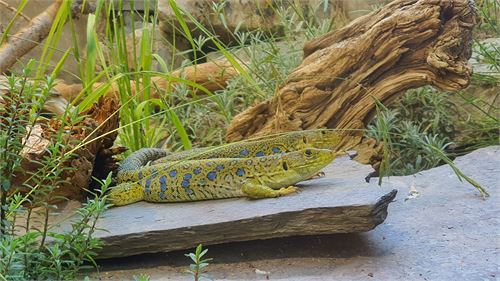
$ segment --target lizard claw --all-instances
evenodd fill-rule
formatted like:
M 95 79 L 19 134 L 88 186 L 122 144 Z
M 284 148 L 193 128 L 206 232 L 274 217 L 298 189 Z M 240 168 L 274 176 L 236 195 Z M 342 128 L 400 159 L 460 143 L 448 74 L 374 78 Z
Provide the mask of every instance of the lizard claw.
M 287 195 L 293 193 L 299 192 L 299 188 L 295 186 L 290 186 L 288 187 L 279 189 L 278 192 L 279 192 L 279 196 L 282 196 Z
M 319 178 L 325 177 L 325 173 L 323 171 L 319 171 L 319 172 L 308 179 L 306 180 L 311 180 Z

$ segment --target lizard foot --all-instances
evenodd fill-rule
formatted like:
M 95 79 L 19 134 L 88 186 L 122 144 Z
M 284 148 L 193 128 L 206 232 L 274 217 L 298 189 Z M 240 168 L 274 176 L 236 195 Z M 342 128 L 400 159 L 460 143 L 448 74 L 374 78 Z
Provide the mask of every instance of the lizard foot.
M 275 190 L 267 186 L 256 184 L 248 183 L 242 187 L 242 190 L 244 194 L 251 198 L 269 198 L 283 196 L 292 193 L 296 192 L 298 189 L 297 187 L 293 186 L 282 188 Z
M 299 188 L 295 186 L 291 186 L 284 188 L 279 188 L 281 189 L 277 190 L 278 196 L 282 196 L 287 195 L 293 193 L 295 193 L 299 191 Z

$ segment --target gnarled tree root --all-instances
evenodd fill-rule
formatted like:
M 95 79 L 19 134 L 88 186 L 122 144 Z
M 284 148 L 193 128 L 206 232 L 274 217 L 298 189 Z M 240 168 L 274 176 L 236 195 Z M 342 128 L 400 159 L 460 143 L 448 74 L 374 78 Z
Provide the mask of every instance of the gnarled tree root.
M 359 143 L 365 127 L 372 117 L 378 101 L 387 105 L 407 89 L 430 85 L 442 90 L 453 91 L 468 86 L 472 71 L 467 62 L 471 54 L 472 29 L 478 20 L 472 0 L 396 0 L 379 10 L 359 18 L 343 28 L 326 34 L 305 44 L 303 61 L 277 90 L 274 98 L 255 105 L 235 117 L 228 128 L 227 141 L 235 141 L 251 137 L 286 131 L 319 128 L 333 128 L 343 132 L 347 136 L 337 149 L 348 149 Z

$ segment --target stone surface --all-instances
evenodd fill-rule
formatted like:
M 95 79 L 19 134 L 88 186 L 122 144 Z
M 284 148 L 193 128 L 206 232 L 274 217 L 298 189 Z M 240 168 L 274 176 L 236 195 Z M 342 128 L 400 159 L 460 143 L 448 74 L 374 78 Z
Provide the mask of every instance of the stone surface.
M 182 203 L 158 204 L 143 202 L 110 209 L 98 223 L 98 227 L 108 230 L 105 232 L 98 232 L 97 236 L 103 239 L 103 247 L 98 258 L 118 257 L 144 253 L 150 253 L 190 248 L 200 243 L 207 245 L 229 242 L 302 235 L 361 232 L 371 230 L 383 221 L 387 215 L 387 206 L 397 194 L 394 190 L 375 187 L 364 182 L 364 178 L 371 170 L 343 156 L 325 169 L 326 177 L 307 181 L 302 184 L 300 193 L 278 198 L 255 200 L 241 198 Z
M 458 180 L 449 166 L 442 166 L 410 176 L 384 179 L 384 188 L 398 188 L 398 193 L 395 202 L 391 203 L 386 221 L 371 232 L 352 234 L 318 235 L 232 243 L 210 246 L 207 256 L 214 259 L 206 270 L 216 280 L 372 280 L 498 280 L 500 273 L 500 146 L 477 150 L 454 161 L 462 171 L 486 187 L 492 196 L 484 200 L 472 186 Z M 101 280 L 132 280 L 132 275 L 149 274 L 152 280 L 192 280 L 192 276 L 184 273 L 191 261 L 183 255 L 189 251 L 178 251 L 169 253 L 142 255 L 127 258 L 101 261 Z M 419 195 L 406 201 L 410 189 L 416 190 Z
M 485 57 L 478 52 L 479 48 L 480 47 L 476 47 L 473 51 L 472 55 L 469 62 L 473 67 L 474 73 L 479 74 L 495 76 L 495 77 L 500 78 L 500 72 L 495 69 L 491 63 L 485 63 Z M 480 43 L 485 49 L 489 50 L 490 55 L 496 51 L 493 50 L 500 48 L 500 36 L 495 38 L 488 38 L 480 41 Z

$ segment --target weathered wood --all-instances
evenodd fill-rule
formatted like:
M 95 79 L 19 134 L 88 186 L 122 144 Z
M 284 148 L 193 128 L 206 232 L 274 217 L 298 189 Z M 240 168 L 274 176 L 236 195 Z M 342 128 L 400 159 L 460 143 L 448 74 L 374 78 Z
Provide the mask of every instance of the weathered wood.
M 342 156 L 325 169 L 326 177 L 305 182 L 298 186 L 302 187 L 299 193 L 274 199 L 250 200 L 244 198 L 183 203 L 163 204 L 155 204 L 143 202 L 107 210 L 98 223 L 98 227 L 108 230 L 96 232 L 96 236 L 102 238 L 103 246 L 98 258 L 107 258 L 191 248 L 200 243 L 207 245 L 220 243 L 300 235 L 359 232 L 371 230 L 384 221 L 387 215 L 387 207 L 396 195 L 395 190 L 381 188 L 373 184 L 367 184 L 363 179 L 372 169 L 368 166 L 363 166 Z
M 348 132 L 353 138 L 345 137 L 339 148 L 347 149 L 358 143 L 365 127 L 372 117 L 377 101 L 387 104 L 402 94 L 408 89 L 427 85 L 431 85 L 443 90 L 451 91 L 461 89 L 468 85 L 472 71 L 467 61 L 471 54 L 472 30 L 477 21 L 477 16 L 472 1 L 464 0 L 396 0 L 379 10 L 355 20 L 345 27 L 331 32 L 305 44 L 303 61 L 277 90 L 274 98 L 260 103 L 248 109 L 234 118 L 228 129 L 227 140 L 233 141 L 276 132 L 326 127 Z
M 86 117 L 79 123 L 65 129 L 67 133 L 64 138 L 66 153 L 78 146 L 74 153 L 66 162 L 61 163 L 59 168 L 64 170 L 59 178 L 66 180 L 53 192 L 52 196 L 62 196 L 69 199 L 82 200 L 91 180 L 91 176 L 97 172 L 101 172 L 100 177 L 104 178 L 113 167 L 113 163 L 109 163 L 110 156 L 108 152 L 116 137 L 119 124 L 118 114 L 114 114 L 120 106 L 118 101 L 111 97 L 103 97 L 84 113 Z M 40 170 L 40 161 L 49 154 L 48 148 L 54 140 L 54 134 L 61 128 L 61 123 L 52 118 L 45 124 L 37 124 L 26 139 L 26 145 L 21 152 L 22 160 L 22 170 L 14 178 L 14 186 L 18 187 L 20 192 L 28 192 L 27 184 L 34 185 L 30 180 L 30 174 Z M 99 171 L 94 170 L 96 163 L 101 165 Z M 51 202 L 56 202 L 62 200 L 58 198 Z M 71 166 L 76 169 L 64 169 Z
M 12 36 L 7 36 L 8 40 L 0 46 L 0 74 L 7 72 L 19 59 L 41 43 L 48 35 L 59 10 L 64 1 L 60 0 L 55 1 L 36 17 L 31 20 L 27 26 Z M 86 3 L 82 10 L 82 1 L 74 1 L 70 9 L 71 11 L 71 16 L 75 18 L 82 14 L 86 14 L 94 10 L 94 6 L 87 2 Z
M 6 42 L 0 46 L 0 74 L 6 72 L 11 66 L 15 64 L 18 59 L 35 47 L 48 35 L 54 19 L 63 1 L 61 0 L 56 1 L 38 16 L 31 21 L 30 25 L 20 31 Z

